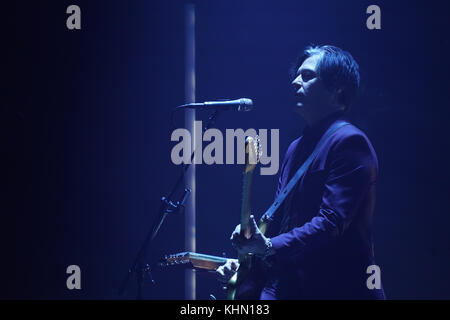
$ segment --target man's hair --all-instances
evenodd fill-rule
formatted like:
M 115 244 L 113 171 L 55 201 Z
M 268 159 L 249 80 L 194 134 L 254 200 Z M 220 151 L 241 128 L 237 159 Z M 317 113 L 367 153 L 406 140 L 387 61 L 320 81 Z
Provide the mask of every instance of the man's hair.
M 359 66 L 350 53 L 343 50 L 337 47 L 329 45 L 325 45 L 323 46 L 311 46 L 307 47 L 297 60 L 292 76 L 295 78 L 297 71 L 303 62 L 308 58 L 315 55 L 319 55 L 320 59 L 317 66 L 318 77 L 322 80 L 326 88 L 331 91 L 338 90 L 342 91 L 338 95 L 339 102 L 345 106 L 345 110 L 347 112 L 356 95 L 359 88 L 360 79 L 359 70 Z

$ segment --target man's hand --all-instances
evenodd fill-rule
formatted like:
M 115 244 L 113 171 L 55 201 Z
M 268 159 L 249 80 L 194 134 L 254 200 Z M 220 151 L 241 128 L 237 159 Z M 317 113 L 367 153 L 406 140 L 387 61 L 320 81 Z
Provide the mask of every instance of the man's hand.
M 239 264 L 238 259 L 227 259 L 226 263 L 224 265 L 220 266 L 216 269 L 216 273 L 219 281 L 225 283 L 226 283 L 230 280 L 237 270 L 239 266 Z
M 241 235 L 241 230 L 240 225 L 237 226 L 231 237 L 232 245 L 238 250 L 239 254 L 246 254 L 250 253 L 261 256 L 265 256 L 268 254 L 272 254 L 271 247 L 270 239 L 266 238 L 259 229 L 257 225 L 253 215 L 250 218 L 249 229 L 250 227 L 250 238 L 247 239 L 245 236 Z

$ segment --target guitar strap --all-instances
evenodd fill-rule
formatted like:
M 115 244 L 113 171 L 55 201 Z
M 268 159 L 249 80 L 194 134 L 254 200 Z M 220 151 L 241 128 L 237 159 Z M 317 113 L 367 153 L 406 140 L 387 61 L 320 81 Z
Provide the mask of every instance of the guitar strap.
M 285 187 L 279 194 L 271 206 L 264 214 L 261 218 L 260 223 L 260 230 L 264 233 L 267 223 L 271 221 L 274 214 L 284 201 L 308 168 L 318 153 L 330 136 L 343 126 L 351 124 L 345 121 L 338 121 L 333 124 L 321 138 L 317 144 L 315 148 L 311 154 L 298 170 Z

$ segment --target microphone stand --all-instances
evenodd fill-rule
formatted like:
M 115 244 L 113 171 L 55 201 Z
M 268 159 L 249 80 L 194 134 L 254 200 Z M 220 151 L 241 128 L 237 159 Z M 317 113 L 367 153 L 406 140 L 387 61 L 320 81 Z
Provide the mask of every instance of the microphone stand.
M 192 190 L 184 188 L 184 193 L 180 200 L 175 202 L 171 200 L 175 193 L 179 188 L 184 179 L 185 174 L 192 165 L 196 149 L 191 153 L 191 160 L 189 164 L 183 164 L 182 171 L 177 180 L 169 195 L 161 197 L 161 204 L 159 208 L 158 213 L 143 243 L 136 256 L 132 265 L 129 269 L 127 274 L 119 290 L 119 295 L 123 297 L 128 283 L 132 275 L 135 274 L 137 283 L 137 300 L 142 300 L 143 285 L 147 276 L 150 278 L 152 284 L 155 285 L 155 282 L 152 277 L 150 264 L 143 262 L 145 255 L 151 247 L 164 221 L 169 214 L 175 214 L 179 213 L 184 209 L 184 205 L 191 191 Z M 202 131 L 202 135 L 214 124 L 220 111 L 215 109 L 208 119 Z

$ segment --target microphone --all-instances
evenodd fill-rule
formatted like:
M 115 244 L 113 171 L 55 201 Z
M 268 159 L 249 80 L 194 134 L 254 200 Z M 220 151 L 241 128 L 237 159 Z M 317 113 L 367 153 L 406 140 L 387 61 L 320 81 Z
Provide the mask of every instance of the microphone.
M 210 110 L 226 110 L 245 111 L 249 111 L 253 109 L 253 100 L 246 98 L 242 98 L 234 100 L 214 101 L 210 101 L 201 103 L 192 103 L 179 106 L 174 109 L 176 110 L 185 109 Z

